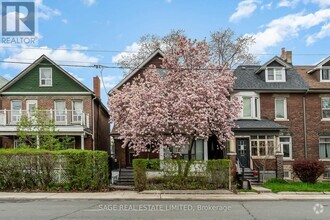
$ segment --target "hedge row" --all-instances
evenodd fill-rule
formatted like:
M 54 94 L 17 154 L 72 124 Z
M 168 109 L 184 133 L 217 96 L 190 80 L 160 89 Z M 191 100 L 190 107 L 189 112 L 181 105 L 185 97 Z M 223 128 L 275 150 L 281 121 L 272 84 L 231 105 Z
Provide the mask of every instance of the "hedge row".
M 0 149 L 0 190 L 6 190 L 29 189 L 39 189 L 44 190 L 51 189 L 54 187 L 70 190 L 100 189 L 107 186 L 109 182 L 108 175 L 108 156 L 107 152 L 101 151 L 89 151 L 69 149 L 70 150 L 52 151 L 33 149 Z
M 192 161 L 188 162 L 185 160 L 161 160 L 135 159 L 133 161 L 134 174 L 135 188 L 139 191 L 149 188 L 151 184 L 156 184 L 158 188 L 165 189 L 209 189 L 228 188 L 230 177 L 230 168 L 231 164 L 230 160 L 223 159 L 219 160 L 199 161 Z M 161 176 L 153 179 L 147 179 L 146 171 L 153 169 L 161 172 Z M 184 176 L 185 170 L 189 170 L 188 174 Z

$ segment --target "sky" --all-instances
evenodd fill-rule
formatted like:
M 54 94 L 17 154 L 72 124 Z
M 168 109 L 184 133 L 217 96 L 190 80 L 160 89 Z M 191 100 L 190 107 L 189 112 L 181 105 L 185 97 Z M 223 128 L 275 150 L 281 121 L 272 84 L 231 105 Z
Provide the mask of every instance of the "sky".
M 72 65 L 62 67 L 91 89 L 93 76 L 102 76 L 102 100 L 106 105 L 107 99 L 106 91 L 108 91 L 123 78 L 123 70 L 118 68 L 115 62 L 121 54 L 127 52 L 132 53 L 139 48 L 138 40 L 143 34 L 156 34 L 162 36 L 174 29 L 183 29 L 188 37 L 199 40 L 208 39 L 211 32 L 228 28 L 233 29 L 237 35 L 253 35 L 256 43 L 250 47 L 250 51 L 263 63 L 275 56 L 280 54 L 282 48 L 293 51 L 293 64 L 298 65 L 313 65 L 330 55 L 330 0 L 245 0 L 241 1 L 229 0 L 55 0 L 35 0 L 38 11 L 36 20 L 38 43 L 33 45 L 29 44 L 0 43 L 0 75 L 10 80 L 18 74 L 29 64 L 43 54 L 48 56 L 60 65 Z M 93 65 L 103 65 L 111 68 L 97 69 Z

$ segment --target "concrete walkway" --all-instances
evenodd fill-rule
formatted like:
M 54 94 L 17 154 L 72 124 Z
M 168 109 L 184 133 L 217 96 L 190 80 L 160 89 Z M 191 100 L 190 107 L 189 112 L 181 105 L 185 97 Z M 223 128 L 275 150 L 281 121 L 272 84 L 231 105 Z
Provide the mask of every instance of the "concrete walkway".
M 274 193 L 250 193 L 252 192 L 235 194 L 228 191 L 220 191 L 217 190 L 212 192 L 207 191 L 203 192 L 199 192 L 199 194 L 185 191 L 177 191 L 173 192 L 169 191 L 147 191 L 143 192 L 129 191 L 122 191 L 86 193 L 24 193 L 4 192 L 0 192 L 0 200 L 47 200 L 51 199 L 66 200 L 176 200 L 215 201 L 247 201 L 256 200 L 254 201 L 263 200 L 330 200 L 330 192 L 326 193 L 294 193 L 290 192 Z

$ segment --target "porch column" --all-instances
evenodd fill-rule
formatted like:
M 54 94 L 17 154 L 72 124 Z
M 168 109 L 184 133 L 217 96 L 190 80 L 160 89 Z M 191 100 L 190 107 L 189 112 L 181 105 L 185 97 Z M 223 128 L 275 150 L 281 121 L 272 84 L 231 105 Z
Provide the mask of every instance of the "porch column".
M 236 140 L 234 137 L 231 141 L 230 139 L 229 146 L 229 152 L 236 152 Z
M 227 153 L 227 155 L 229 158 L 231 162 L 231 180 L 232 184 L 230 185 L 235 186 L 236 184 L 236 170 L 237 172 L 236 167 L 236 154 L 237 156 L 236 152 L 231 152 Z
M 204 139 L 204 160 L 207 161 L 208 159 L 208 139 Z
M 276 159 L 276 178 L 280 178 L 282 179 L 284 178 L 284 174 L 283 159 L 284 154 L 281 152 L 277 152 L 275 153 Z
M 164 160 L 164 151 L 163 147 L 160 147 L 159 152 L 159 158 L 160 160 Z
M 81 150 L 84 150 L 84 134 L 82 134 L 81 137 Z

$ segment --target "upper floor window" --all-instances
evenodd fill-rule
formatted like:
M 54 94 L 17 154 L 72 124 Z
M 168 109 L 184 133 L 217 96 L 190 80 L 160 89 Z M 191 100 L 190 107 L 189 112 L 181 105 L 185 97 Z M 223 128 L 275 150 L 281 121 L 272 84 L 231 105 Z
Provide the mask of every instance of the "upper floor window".
M 20 100 L 12 100 L 11 103 L 11 123 L 17 124 L 20 119 L 22 114 L 22 101 Z
M 283 136 L 279 138 L 281 139 L 280 140 L 281 152 L 283 152 L 283 158 L 286 159 L 292 159 L 292 146 L 291 137 L 289 136 Z
M 321 75 L 320 79 L 321 79 L 320 81 L 330 82 L 330 68 L 324 68 L 324 67 L 319 71 L 321 71 Z
M 72 118 L 73 122 L 81 122 L 82 118 L 83 104 L 81 100 L 73 100 L 72 103 Z
M 241 118 L 250 119 L 254 119 L 259 118 L 259 98 L 254 96 L 243 96 L 242 98 L 242 102 L 243 106 L 241 114 Z
M 324 98 L 321 99 L 322 114 L 322 118 L 325 119 L 330 119 L 330 98 L 328 97 Z
M 285 68 L 283 67 L 270 67 L 266 68 L 266 82 L 284 82 L 286 81 L 285 76 Z
M 39 71 L 39 78 L 40 80 L 39 85 L 42 86 L 52 86 L 52 68 L 40 68 Z
M 287 105 L 286 98 L 276 98 L 275 101 L 275 119 L 287 119 Z

